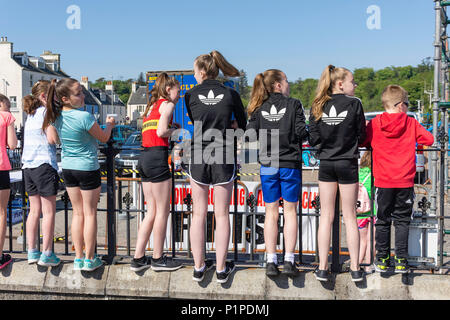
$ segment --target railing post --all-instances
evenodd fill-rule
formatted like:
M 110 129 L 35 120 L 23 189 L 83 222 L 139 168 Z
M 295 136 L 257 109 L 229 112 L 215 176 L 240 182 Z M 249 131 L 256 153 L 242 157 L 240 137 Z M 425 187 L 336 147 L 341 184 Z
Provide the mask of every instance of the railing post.
M 69 255 L 69 242 L 68 237 L 69 239 L 68 224 L 68 206 L 70 199 L 66 190 L 62 196 L 61 197 L 62 202 L 63 200 L 64 206 L 64 219 L 65 239 L 65 255 Z
M 234 229 L 234 261 L 238 261 L 238 253 L 237 232 L 237 225 L 238 203 L 238 189 L 237 191 L 238 185 L 237 183 L 239 171 L 237 164 L 237 138 L 235 135 L 234 140 L 234 163 L 236 172 L 236 176 L 233 183 L 234 185 L 233 189 L 234 193 L 234 220 L 233 218 L 234 225 L 233 223 Z
M 111 137 L 107 143 L 107 147 L 100 150 L 106 155 L 107 185 L 107 218 L 108 252 L 107 256 L 103 259 L 110 265 L 116 263 L 116 254 L 117 250 L 116 245 L 116 222 L 115 215 L 116 211 L 115 190 L 115 167 L 114 158 L 120 152 L 114 146 L 114 141 Z
M 339 190 L 337 190 L 336 197 L 335 210 L 335 214 L 333 223 L 332 240 L 332 260 L 331 271 L 334 273 L 341 273 L 340 256 L 340 212 L 339 208 L 340 202 L 340 197 Z
M 172 232 L 172 258 L 176 258 L 176 252 L 175 247 L 176 243 L 175 240 L 176 226 L 175 205 L 175 169 L 173 156 L 172 155 L 170 164 L 171 166 L 171 210 Z M 173 152 L 175 144 L 174 141 L 171 141 L 171 149 L 174 156 L 174 152 Z
M 444 126 L 442 124 L 438 137 L 438 141 L 439 139 L 441 149 L 440 154 L 440 192 L 439 201 L 440 205 L 439 206 L 439 233 L 438 237 L 439 241 L 440 252 L 438 268 L 440 269 L 443 265 L 443 259 L 444 255 L 442 254 L 444 251 L 444 227 L 445 205 L 445 186 L 446 184 L 444 180 L 445 178 L 445 162 L 446 142 L 448 142 L 449 138 Z M 447 110 L 443 109 L 442 111 L 444 112 Z

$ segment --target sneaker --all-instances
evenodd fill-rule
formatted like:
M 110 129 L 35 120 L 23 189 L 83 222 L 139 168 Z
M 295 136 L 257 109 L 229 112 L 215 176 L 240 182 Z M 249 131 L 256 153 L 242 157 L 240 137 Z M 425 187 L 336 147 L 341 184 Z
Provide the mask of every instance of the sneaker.
M 233 261 L 229 262 L 226 262 L 225 271 L 219 273 L 216 271 L 217 282 L 220 283 L 225 283 L 228 281 L 229 277 L 231 274 L 235 269 L 235 265 Z
M 351 276 L 353 282 L 358 282 L 363 281 L 363 279 L 364 271 L 360 268 L 359 270 L 355 271 L 350 270 Z
M 151 259 L 145 256 L 143 256 L 143 257 L 139 259 L 135 259 L 133 258 L 131 262 L 131 268 L 130 266 L 131 271 L 138 272 L 147 269 L 151 266 Z
M 81 271 L 83 269 L 84 265 L 84 259 L 75 259 L 74 261 L 74 265 L 73 270 L 76 271 Z
M 48 256 L 44 253 L 42 253 L 39 260 L 38 265 L 48 267 L 55 267 L 59 265 L 61 261 L 60 260 L 53 252 L 51 255 L 52 256 Z
M 388 272 L 386 271 L 388 270 L 390 263 L 390 257 L 388 254 L 387 258 L 383 259 L 384 258 L 377 258 L 374 263 L 375 271 L 382 273 Z
M 196 271 L 194 267 L 193 279 L 194 281 L 201 282 L 204 278 L 205 273 L 213 267 L 213 261 L 209 260 L 206 260 L 205 262 L 205 266 L 203 270 L 204 271 Z
M 40 258 L 42 253 L 40 251 L 37 251 L 33 252 L 28 252 L 28 264 L 33 264 L 38 262 Z
M 157 271 L 174 271 L 180 269 L 182 266 L 181 262 L 175 261 L 171 258 L 167 258 L 167 256 L 163 254 L 160 258 L 155 260 L 156 259 L 151 258 L 151 266 L 152 270 Z
M 319 270 L 319 268 L 318 268 L 314 271 L 314 275 L 318 281 L 325 282 L 329 281 L 329 274 L 328 270 Z
M 410 269 L 409 268 L 407 261 L 407 259 L 403 258 L 397 258 L 395 255 L 395 273 L 408 273 Z
M 86 271 L 91 272 L 103 266 L 103 263 L 98 256 L 95 256 L 93 260 L 85 259 L 84 261 L 84 265 L 82 269 L 82 271 Z
M 284 264 L 282 274 L 286 275 L 287 276 L 292 277 L 297 276 L 299 272 L 295 265 L 295 262 L 293 263 L 289 261 L 285 261 Z
M 280 273 L 280 272 L 277 265 L 275 263 L 271 262 L 266 264 L 266 275 L 270 277 L 274 277 L 279 275 Z
M 8 254 L 2 254 L 2 256 L 0 262 L 0 270 L 4 269 L 4 268 L 12 262 L 12 259 L 10 255 Z

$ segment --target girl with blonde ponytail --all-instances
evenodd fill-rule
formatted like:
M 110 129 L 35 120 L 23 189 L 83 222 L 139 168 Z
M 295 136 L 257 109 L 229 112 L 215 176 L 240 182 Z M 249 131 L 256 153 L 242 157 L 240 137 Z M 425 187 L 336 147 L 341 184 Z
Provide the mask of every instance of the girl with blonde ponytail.
M 216 234 L 215 232 L 217 262 L 216 266 L 217 282 L 226 283 L 235 268 L 233 261 L 226 261 L 230 236 L 229 207 L 236 171 L 234 159 L 234 139 L 228 141 L 227 132 L 233 129 L 233 113 L 239 128 L 244 129 L 246 125 L 246 118 L 244 108 L 239 94 L 234 90 L 223 85 L 217 78 L 220 70 L 226 76 L 236 77 L 240 75 L 238 70 L 225 59 L 219 51 L 212 51 L 211 53 L 202 55 L 196 58 L 194 62 L 194 76 L 199 85 L 185 93 L 185 100 L 189 116 L 194 126 L 194 134 L 188 171 L 191 183 L 193 202 L 193 216 L 190 230 L 192 249 L 195 264 L 193 280 L 198 282 L 203 280 L 206 271 L 212 267 L 211 261 L 205 261 L 205 241 L 204 234 L 206 217 L 208 209 L 208 197 L 210 184 L 214 186 L 214 213 L 216 221 Z M 214 132 L 214 137 L 211 136 L 208 132 Z
M 304 112 L 300 100 L 289 98 L 290 90 L 286 76 L 281 70 L 271 69 L 257 75 L 255 79 L 248 109 L 250 119 L 246 130 L 255 130 L 258 138 L 261 130 L 267 131 L 269 136 L 265 139 L 267 145 L 262 145 L 262 139 L 260 140 L 259 157 L 262 189 L 266 210 L 265 216 L 264 235 L 267 257 L 266 276 L 277 276 L 280 272 L 278 268 L 278 262 L 276 250 L 278 233 L 279 203 L 280 198 L 283 198 L 284 214 L 284 232 L 285 251 L 284 264 L 282 273 L 288 276 L 295 276 L 299 273 L 295 263 L 294 252 L 297 240 L 297 204 L 299 199 L 301 180 L 301 147 L 303 140 L 307 140 L 307 135 Z M 271 144 L 276 140 L 277 146 Z
M 319 81 L 311 112 L 309 129 L 311 146 L 317 146 L 320 161 L 319 176 L 319 186 L 321 213 L 318 235 L 318 247 L 320 263 L 315 272 L 316 278 L 320 281 L 328 281 L 328 254 L 330 246 L 330 238 L 335 209 L 336 197 L 338 187 L 342 201 L 342 209 L 346 230 L 347 242 L 351 260 L 350 268 L 352 280 L 358 282 L 363 280 L 363 272 L 359 265 L 359 234 L 356 216 L 356 207 L 358 188 L 358 161 L 359 155 L 358 146 L 364 142 L 366 126 L 363 108 L 360 100 L 354 97 L 354 91 L 356 87 L 352 73 L 344 68 L 339 68 L 329 65 L 323 72 Z
M 23 106 L 24 110 L 27 114 L 27 119 L 24 128 L 24 142 L 22 158 L 25 189 L 29 197 L 30 209 L 26 224 L 28 251 L 28 264 L 37 263 L 42 266 L 53 267 L 59 265 L 60 259 L 52 252 L 56 207 L 56 197 L 59 185 L 59 179 L 56 152 L 57 134 L 54 127 L 49 126 L 45 132 L 42 129 L 46 111 L 47 95 L 50 85 L 50 81 L 40 80 L 32 86 L 32 94 L 23 98 Z M 43 234 L 43 252 L 38 251 L 36 244 L 38 238 L 37 233 L 42 212 L 43 218 L 42 226 Z

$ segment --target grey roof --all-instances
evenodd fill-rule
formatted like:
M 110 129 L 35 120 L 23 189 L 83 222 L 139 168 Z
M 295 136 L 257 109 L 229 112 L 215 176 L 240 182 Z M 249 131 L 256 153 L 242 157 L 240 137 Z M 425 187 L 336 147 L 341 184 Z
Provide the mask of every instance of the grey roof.
M 117 102 L 113 104 L 111 98 L 111 92 L 110 90 L 96 89 L 91 89 L 91 91 L 100 102 L 105 105 L 126 106 L 125 105 L 119 98 Z M 102 92 L 106 93 L 105 94 L 106 101 L 102 101 L 100 97 L 100 93 Z
M 66 73 L 61 70 L 57 72 L 52 70 L 45 65 L 44 69 L 37 68 L 33 63 L 29 61 L 28 65 L 26 65 L 22 64 L 22 56 L 27 53 L 23 52 L 15 52 L 17 53 L 13 53 L 13 60 L 26 70 L 29 71 L 45 74 L 50 75 L 61 77 L 70 77 Z
M 99 104 L 95 99 L 93 95 L 92 91 L 89 90 L 89 92 L 83 85 L 82 89 L 85 96 L 85 105 L 91 105 L 96 106 L 94 105 L 99 105 Z
M 131 94 L 128 103 L 128 105 L 146 105 L 147 103 L 147 87 L 145 86 L 141 86 L 135 92 Z

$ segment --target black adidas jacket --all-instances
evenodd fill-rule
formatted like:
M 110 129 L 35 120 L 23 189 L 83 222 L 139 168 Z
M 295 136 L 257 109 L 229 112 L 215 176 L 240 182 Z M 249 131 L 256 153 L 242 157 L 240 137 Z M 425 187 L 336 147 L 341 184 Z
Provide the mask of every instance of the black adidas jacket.
M 247 135 L 250 136 L 249 130 L 255 130 L 260 143 L 259 156 L 259 161 L 263 166 L 267 166 L 283 168 L 301 168 L 301 147 L 303 140 L 306 140 L 308 135 L 306 128 L 304 111 L 300 101 L 292 98 L 286 97 L 279 93 L 272 93 L 266 101 L 252 115 L 247 126 Z M 272 154 L 276 150 L 272 144 L 272 140 L 277 141 L 279 145 L 279 150 L 278 154 Z M 267 136 L 265 132 L 264 129 L 267 129 Z
M 311 113 L 309 125 L 310 146 L 318 146 L 320 160 L 329 160 L 354 159 L 359 157 L 358 146 L 364 142 L 366 135 L 366 126 L 364 113 L 361 101 L 357 97 L 352 97 L 342 94 L 334 94 L 328 102 L 324 105 L 322 118 L 317 122 Z
M 239 93 L 233 89 L 223 85 L 220 81 L 208 79 L 185 93 L 185 101 L 189 117 L 194 125 L 194 136 L 192 140 L 192 150 L 197 149 L 203 150 L 206 146 L 221 148 L 226 146 L 228 142 L 234 146 L 234 138 L 231 142 L 226 140 L 226 130 L 231 128 L 233 113 L 239 128 L 244 129 L 247 121 L 244 109 Z M 205 135 L 209 129 L 215 129 L 214 132 L 209 130 L 210 135 Z M 213 134 L 221 132 L 219 136 Z M 201 126 L 195 124 L 201 124 Z

